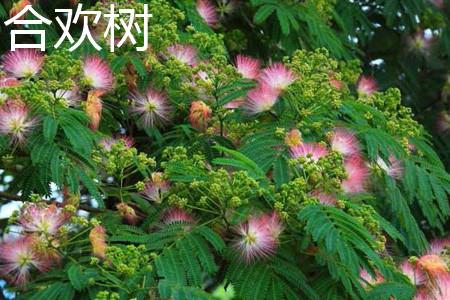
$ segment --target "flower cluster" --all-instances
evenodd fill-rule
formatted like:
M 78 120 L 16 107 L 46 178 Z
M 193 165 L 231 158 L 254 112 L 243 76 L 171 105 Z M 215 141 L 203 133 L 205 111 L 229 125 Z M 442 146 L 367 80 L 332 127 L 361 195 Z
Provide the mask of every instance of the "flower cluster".
M 448 266 L 448 249 L 450 246 L 450 240 L 447 238 L 441 238 L 431 241 L 428 251 L 419 257 L 411 257 L 399 263 L 398 266 L 399 271 L 409 279 L 410 283 L 416 287 L 417 291 L 414 300 L 420 300 L 434 299 L 441 300 L 450 298 L 450 274 Z M 385 278 L 378 272 L 374 274 L 370 274 L 363 268 L 360 274 L 364 286 L 368 288 L 384 282 Z
M 42 203 L 31 203 L 23 206 L 17 218 L 17 223 L 21 229 L 21 233 L 17 236 L 11 238 L 0 243 L 0 274 L 4 276 L 14 284 L 18 285 L 22 285 L 28 281 L 32 271 L 47 272 L 53 265 L 58 264 L 60 258 L 57 249 L 64 236 L 65 231 L 63 227 L 68 221 L 70 214 L 58 208 L 54 204 L 50 205 Z
M 235 230 L 238 236 L 234 242 L 234 246 L 240 253 L 245 261 L 249 262 L 257 258 L 265 257 L 275 253 L 277 245 L 279 242 L 279 237 L 283 228 L 281 223 L 277 214 L 273 212 L 273 213 L 256 216 L 250 216 L 247 221 L 237 226 Z

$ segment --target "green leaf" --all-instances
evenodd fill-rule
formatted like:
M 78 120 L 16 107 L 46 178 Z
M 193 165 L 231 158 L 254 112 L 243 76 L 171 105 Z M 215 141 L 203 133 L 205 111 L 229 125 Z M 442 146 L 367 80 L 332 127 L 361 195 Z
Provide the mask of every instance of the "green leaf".
M 287 15 L 290 14 L 288 11 L 284 10 L 284 8 L 282 7 L 278 7 L 276 12 L 282 32 L 285 35 L 289 35 L 290 31 L 289 19 Z
M 123 55 L 122 55 L 114 58 L 111 62 L 111 69 L 115 72 L 119 71 L 127 62 L 127 56 Z
M 105 207 L 103 199 L 99 192 L 96 184 L 81 168 L 77 168 L 77 172 L 80 179 L 83 184 L 88 190 L 89 192 L 97 202 L 100 209 L 104 209 Z
M 255 14 L 253 19 L 256 24 L 260 24 L 264 22 L 275 10 L 277 7 L 274 5 L 264 5 L 260 7 Z
M 286 158 L 283 156 L 278 156 L 280 157 L 276 158 L 273 164 L 273 177 L 277 187 L 279 188 L 282 184 L 289 182 L 288 165 Z
M 93 140 L 92 135 L 84 126 L 79 123 L 74 123 L 62 123 L 61 126 L 63 130 L 71 145 L 76 149 L 82 153 L 86 155 L 90 153 L 93 145 Z
M 137 58 L 138 57 L 131 56 L 130 59 L 131 63 L 133 64 L 136 69 L 136 70 L 140 77 L 145 77 L 147 74 L 147 70 L 141 59 Z
M 217 158 L 213 160 L 213 163 L 218 164 L 234 166 L 242 169 L 248 171 L 249 175 L 255 178 L 260 180 L 265 178 L 265 174 L 263 170 L 252 160 L 243 154 L 237 151 L 233 150 L 217 145 L 215 145 L 214 148 L 219 151 L 221 151 L 233 157 L 231 158 Z
M 32 295 L 29 299 L 32 300 L 71 300 L 73 299 L 75 294 L 74 290 L 69 283 L 56 282 L 41 290 L 33 294 Z
M 81 267 L 80 265 L 73 263 L 75 264 L 71 264 L 67 272 L 68 276 L 69 279 L 73 287 L 77 290 L 81 290 L 85 287 L 87 286 L 87 282 L 83 281 Z
M 387 283 L 378 284 L 373 287 L 370 291 L 368 296 L 368 300 L 388 300 L 392 299 L 405 300 L 413 299 L 415 293 L 415 289 L 412 285 L 408 284 L 398 283 L 391 283 L 387 282 Z
M 49 142 L 53 141 L 56 135 L 58 128 L 58 121 L 53 118 L 54 117 L 48 116 L 44 119 L 43 124 L 43 130 L 44 136 Z

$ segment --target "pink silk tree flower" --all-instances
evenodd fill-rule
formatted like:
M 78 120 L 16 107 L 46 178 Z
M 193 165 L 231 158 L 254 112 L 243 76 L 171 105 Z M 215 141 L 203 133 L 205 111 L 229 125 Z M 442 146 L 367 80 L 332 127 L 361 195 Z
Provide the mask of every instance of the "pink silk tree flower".
M 403 163 L 399 160 L 394 157 L 396 156 L 390 155 L 387 163 L 384 159 L 380 158 L 382 157 L 377 157 L 376 162 L 379 167 L 391 177 L 396 179 L 400 179 L 403 175 L 404 172 Z
M 207 129 L 209 120 L 210 120 L 212 115 L 212 111 L 210 107 L 202 101 L 195 101 L 191 103 L 189 118 L 192 127 L 200 131 L 204 131 Z
M 429 293 L 430 297 L 425 299 L 440 300 L 446 300 L 450 299 L 450 274 L 448 273 L 442 273 L 437 276 L 434 280 L 434 284 L 432 285 Z
M 31 271 L 36 269 L 41 272 L 48 271 L 51 265 L 50 262 L 40 255 L 36 250 L 36 238 L 32 236 L 25 237 L 20 237 L 14 240 L 4 242 L 0 244 L 0 274 L 9 280 L 13 285 L 23 285 L 28 281 Z
M 255 88 L 254 88 L 248 92 L 246 101 L 244 102 L 243 107 L 247 114 L 252 115 L 268 111 L 276 104 L 278 100 L 279 92 L 264 84 L 263 84 Z
M 167 210 L 164 214 L 162 218 L 162 222 L 167 225 L 176 224 L 178 223 L 183 224 L 191 224 L 195 222 L 194 218 L 187 212 L 184 210 L 177 207 L 172 207 Z
M 31 131 L 31 130 L 36 124 L 36 120 L 29 116 L 29 112 L 27 106 L 23 102 L 10 100 L 3 104 L 0 108 L 0 134 L 6 135 L 10 136 L 12 143 L 18 143 L 20 144 L 24 142 L 26 137 Z
M 428 0 L 432 3 L 437 7 L 441 9 L 443 9 L 445 6 L 444 0 Z
M 259 216 L 251 216 L 246 222 L 242 223 L 235 228 L 235 230 L 238 236 L 234 242 L 234 247 L 241 256 L 244 261 L 248 263 L 256 259 L 260 259 L 271 255 L 275 253 L 278 245 L 278 239 L 282 230 L 282 226 L 277 215 L 274 214 Z
M 197 0 L 196 5 L 196 9 L 199 15 L 201 16 L 205 23 L 212 27 L 216 25 L 218 21 L 218 16 L 216 10 L 216 8 L 212 2 L 208 0 Z
M 331 150 L 341 153 L 345 157 L 350 157 L 355 155 L 359 155 L 360 149 L 359 142 L 354 133 L 349 130 L 345 128 L 341 128 L 337 127 L 339 128 L 335 128 L 329 140 L 330 140 Z
M 266 224 L 267 229 L 271 234 L 274 239 L 278 242 L 278 239 L 282 232 L 284 228 L 279 216 L 277 212 L 270 212 L 272 213 L 267 213 L 260 216 L 259 217 L 260 220 L 262 224 Z
M 261 64 L 260 60 L 247 56 L 240 54 L 236 56 L 236 63 L 235 61 L 237 72 L 243 76 L 244 78 L 253 80 L 258 78 L 258 77 L 260 73 L 260 68 Z
M 414 295 L 414 300 L 430 300 L 430 297 L 428 289 L 425 287 L 421 287 L 423 288 L 418 289 L 415 296 Z
M 443 111 L 439 112 L 437 117 L 436 119 L 436 123 L 435 127 L 437 132 L 441 134 L 444 134 L 450 131 L 450 113 L 446 111 Z
M 237 99 L 232 101 L 225 104 L 224 107 L 224 108 L 231 109 L 235 109 L 240 107 L 243 106 L 246 101 L 245 98 L 239 98 Z
M 122 136 L 113 137 L 115 138 L 109 137 L 104 138 L 100 141 L 100 145 L 107 151 L 111 151 L 112 150 L 112 146 L 116 145 L 120 142 L 122 142 L 124 144 L 125 148 L 129 149 L 129 148 L 133 147 L 134 143 L 133 139 L 130 137 L 120 135 Z
M 301 132 L 297 129 L 292 129 L 286 134 L 284 142 L 287 146 L 292 147 L 299 146 L 302 142 L 302 136 Z
M 135 225 L 139 222 L 139 218 L 136 213 L 136 212 L 133 207 L 130 206 L 123 202 L 122 202 L 118 204 L 117 203 L 116 207 L 121 217 L 129 224 Z
M 406 276 L 410 279 L 411 283 L 417 286 L 421 285 L 425 283 L 427 278 L 426 277 L 425 273 L 417 266 L 412 264 L 412 263 L 407 260 L 404 260 L 399 266 L 400 271 Z
M 14 77 L 2 77 L 4 78 L 0 78 L 0 88 L 5 87 L 11 87 L 20 85 L 20 81 L 18 80 Z
M 263 84 L 268 86 L 271 88 L 280 92 L 283 91 L 291 84 L 296 80 L 295 74 L 290 70 L 282 63 L 275 63 L 262 70 L 260 76 L 258 80 Z
M 32 5 L 34 3 L 32 3 L 28 0 L 19 0 L 19 1 L 14 3 L 9 12 L 10 19 L 16 16 L 18 14 L 28 5 Z M 23 17 L 22 15 L 19 19 L 23 20 L 25 18 L 25 14 Z
M 60 90 L 56 91 L 56 98 L 57 98 L 63 101 L 69 107 L 79 107 L 82 99 L 79 91 L 78 87 L 74 87 L 73 89 L 69 90 Z
M 22 226 L 25 232 L 41 234 L 45 236 L 54 236 L 58 234 L 58 230 L 67 222 L 70 215 L 64 212 L 59 209 L 53 204 L 49 205 L 45 204 L 38 204 L 32 203 L 28 204 L 22 208 L 18 220 L 19 224 Z
M 162 92 L 157 91 L 149 87 L 144 94 L 138 92 L 134 92 L 129 95 L 132 101 L 131 113 L 138 117 L 138 121 L 142 127 L 147 128 L 151 128 L 159 125 L 163 125 L 169 122 L 169 120 L 171 109 L 168 102 L 167 96 Z
M 413 50 L 415 50 L 422 53 L 426 53 L 430 48 L 432 46 L 433 40 L 433 36 L 427 36 L 424 31 L 424 30 L 419 29 L 414 35 L 410 37 L 409 41 L 409 47 Z
M 104 227 L 100 225 L 96 225 L 96 226 L 92 228 L 89 234 L 89 239 L 91 243 L 93 255 L 98 258 L 103 259 L 107 258 L 106 257 L 106 250 L 107 246 L 106 241 L 106 231 Z
M 8 74 L 17 78 L 25 78 L 37 75 L 40 71 L 43 65 L 44 61 L 44 55 L 36 49 L 16 49 L 15 51 L 11 51 L 3 56 L 3 65 L 4 69 Z
M 162 201 L 162 194 L 167 191 L 170 187 L 170 185 L 169 181 L 165 180 L 163 177 L 163 173 L 159 172 L 155 172 L 151 174 L 151 179 L 147 182 L 146 183 L 144 189 L 141 193 L 145 198 L 156 203 L 161 203 Z
M 197 63 L 197 51 L 193 46 L 189 45 L 175 44 L 176 45 L 169 46 L 167 49 L 168 53 L 174 58 L 180 62 L 185 64 L 189 66 L 195 66 Z
M 449 271 L 448 267 L 446 263 L 440 256 L 433 254 L 427 254 L 419 258 L 418 262 L 418 266 L 424 271 L 431 277 L 434 277 L 448 272 Z
M 383 276 L 377 271 L 376 270 L 375 275 L 370 274 L 367 270 L 363 269 L 360 270 L 361 285 L 366 288 L 368 288 L 368 284 L 370 286 L 374 286 L 378 284 L 383 283 L 385 280 Z
M 0 89 L 3 88 L 12 87 L 20 85 L 20 81 L 18 80 L 14 77 L 2 77 L 4 78 L 0 78 Z M 0 91 L 0 103 L 4 102 L 9 99 L 9 95 L 5 93 Z
M 103 104 L 101 98 L 100 99 L 101 96 L 104 92 L 104 90 L 93 90 L 89 91 L 86 103 L 85 110 L 87 116 L 89 117 L 90 121 L 89 127 L 93 130 L 96 131 L 98 130 L 101 120 Z
M 329 76 L 329 81 L 330 85 L 339 90 L 343 88 L 344 87 L 344 83 L 341 81 L 335 78 L 335 75 L 333 73 L 329 73 L 328 78 Z
M 105 92 L 110 90 L 112 88 L 114 79 L 111 69 L 106 61 L 102 59 L 98 56 L 89 56 L 84 59 L 83 72 L 84 70 L 84 76 L 89 86 L 94 89 L 101 90 Z
M 367 76 L 361 75 L 358 81 L 357 86 L 357 90 L 360 95 L 365 95 L 369 96 L 378 90 L 378 86 L 375 80 L 372 76 Z
M 332 206 L 336 206 L 337 202 L 337 201 L 336 197 L 332 195 L 319 190 L 314 190 L 316 191 L 311 192 L 311 196 L 317 198 L 322 205 Z
M 316 161 L 325 156 L 329 153 L 328 152 L 327 148 L 323 145 L 319 143 L 310 142 L 306 142 L 290 148 L 290 153 L 292 158 L 297 158 L 302 157 L 311 159 L 312 161 Z
M 443 238 L 439 238 L 435 239 L 430 242 L 430 248 L 427 252 L 428 254 L 432 254 L 439 255 L 445 254 L 446 250 L 446 248 L 450 248 L 450 237 L 447 237 Z
M 343 180 L 341 184 L 342 189 L 347 193 L 358 193 L 366 191 L 365 184 L 367 180 L 369 173 L 368 169 L 363 159 L 359 157 L 353 157 L 348 159 L 344 163 L 344 167 L 347 173 L 347 179 Z

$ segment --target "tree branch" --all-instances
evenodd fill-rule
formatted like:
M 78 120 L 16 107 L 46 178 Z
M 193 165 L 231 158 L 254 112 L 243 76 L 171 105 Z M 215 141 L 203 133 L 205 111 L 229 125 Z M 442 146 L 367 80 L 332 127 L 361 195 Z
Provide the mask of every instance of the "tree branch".
M 8 192 L 0 192 L 0 202 L 16 201 L 20 201 L 21 199 L 21 197 L 19 195 L 7 193 Z M 86 211 L 93 213 L 96 213 L 103 212 L 103 210 L 95 208 L 85 204 L 80 204 L 78 207 L 78 209 Z M 53 202 L 59 207 L 60 207 L 64 206 L 63 203 Z

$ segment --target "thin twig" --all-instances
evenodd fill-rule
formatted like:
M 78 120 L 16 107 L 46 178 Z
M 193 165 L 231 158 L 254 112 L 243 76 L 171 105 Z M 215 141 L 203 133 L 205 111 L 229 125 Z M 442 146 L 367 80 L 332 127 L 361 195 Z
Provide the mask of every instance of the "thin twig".
M 20 196 L 15 194 L 12 194 L 4 192 L 0 192 L 0 202 L 17 201 L 18 201 L 22 200 Z M 98 213 L 103 211 L 103 210 L 96 208 L 90 206 L 85 204 L 80 204 L 78 207 L 78 209 L 83 210 L 94 213 Z M 55 204 L 59 207 L 61 207 L 65 205 L 62 203 L 55 202 Z

